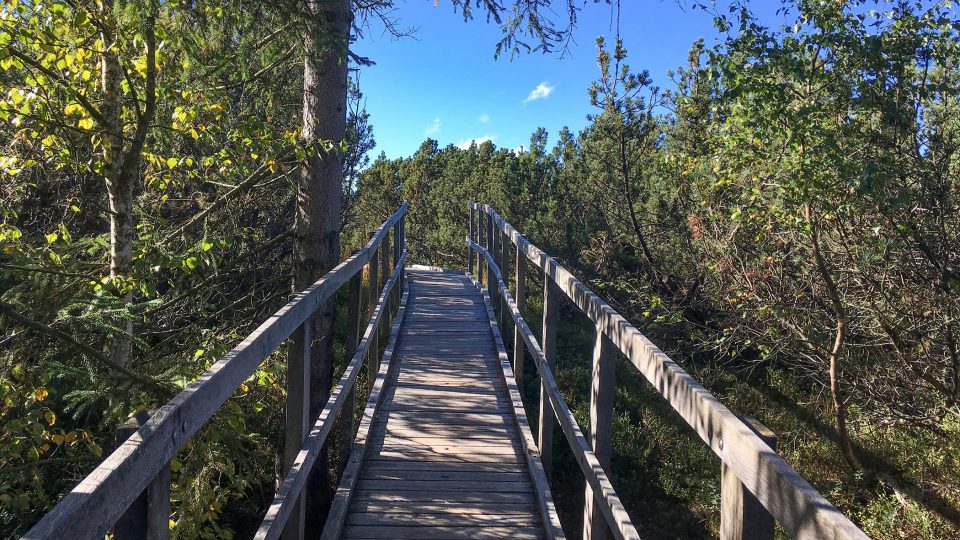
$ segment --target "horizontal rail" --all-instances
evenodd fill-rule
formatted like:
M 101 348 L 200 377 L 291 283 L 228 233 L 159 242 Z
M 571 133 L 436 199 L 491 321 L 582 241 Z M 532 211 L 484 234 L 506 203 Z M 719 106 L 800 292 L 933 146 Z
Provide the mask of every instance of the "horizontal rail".
M 592 488 L 606 503 L 599 507 L 617 540 L 639 540 L 640 536 L 632 524 L 628 514 L 576 420 L 562 396 L 551 369 L 537 340 L 519 310 L 513 297 L 505 283 L 500 269 L 487 250 L 467 238 L 468 245 L 483 256 L 486 260 L 492 276 L 496 281 L 499 293 L 506 300 L 506 304 L 515 323 L 534 360 L 537 369 L 545 386 L 552 408 L 585 478 Z
M 368 324 L 362 339 L 352 359 L 309 433 L 271 504 L 255 536 L 257 540 L 275 540 L 279 537 L 294 506 L 311 472 L 315 461 L 328 436 L 356 381 L 368 349 L 379 328 L 380 320 L 386 312 L 386 300 L 400 279 L 408 252 L 404 250 L 390 278 L 384 286 L 375 311 Z M 368 354 L 377 355 L 378 351 L 370 350 Z
M 68 494 L 22 538 L 30 540 L 51 540 L 65 537 L 79 539 L 103 538 L 122 514 L 176 453 L 181 446 L 207 422 L 233 393 L 284 340 L 370 261 L 372 255 L 389 232 L 390 228 L 402 219 L 408 207 L 405 201 L 398 210 L 383 223 L 364 248 L 344 261 L 277 311 L 233 349 L 160 409 L 150 420 L 109 456 Z
M 868 539 L 866 535 L 838 509 L 830 503 L 795 470 L 713 395 L 664 353 L 636 328 L 556 261 L 529 241 L 489 206 L 470 203 L 468 207 L 486 213 L 501 233 L 507 236 L 523 255 L 544 272 L 574 304 L 578 306 L 658 391 L 721 460 L 734 472 L 744 485 L 777 520 L 788 534 L 795 538 Z

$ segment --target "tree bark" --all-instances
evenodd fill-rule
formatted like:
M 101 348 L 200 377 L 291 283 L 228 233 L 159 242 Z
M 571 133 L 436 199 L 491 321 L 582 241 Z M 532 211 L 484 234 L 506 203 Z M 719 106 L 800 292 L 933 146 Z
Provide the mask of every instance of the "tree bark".
M 129 275 L 132 265 L 133 230 L 133 180 L 123 174 L 123 144 L 121 118 L 122 108 L 122 88 L 123 75 L 118 54 L 116 20 L 112 8 L 112 2 L 104 2 L 102 9 L 103 30 L 101 34 L 102 46 L 102 87 L 103 97 L 101 109 L 102 117 L 104 176 L 107 190 L 110 215 L 110 275 L 114 280 Z M 129 336 L 116 336 L 111 340 L 109 356 L 114 364 L 125 366 L 129 364 L 132 350 L 132 342 Z M 132 302 L 132 291 L 121 292 L 121 299 L 126 303 Z M 128 334 L 133 333 L 132 321 L 126 321 L 123 327 Z
M 345 136 L 348 76 L 347 51 L 352 21 L 350 0 L 308 0 L 307 5 L 310 16 L 304 38 L 305 45 L 302 137 L 305 144 L 316 145 L 316 150 L 310 152 L 300 172 L 293 239 L 293 291 L 301 291 L 312 284 L 337 264 L 340 258 L 340 216 L 342 192 L 342 155 L 338 146 Z M 330 395 L 333 380 L 333 335 L 335 300 L 332 299 L 319 308 L 314 319 L 310 390 L 310 419 L 315 421 Z M 322 528 L 324 516 L 332 494 L 327 453 L 325 447 L 317 460 L 313 474 L 309 482 L 306 521 L 307 530 Z M 332 141 L 334 148 L 328 153 L 316 144 L 320 141 Z

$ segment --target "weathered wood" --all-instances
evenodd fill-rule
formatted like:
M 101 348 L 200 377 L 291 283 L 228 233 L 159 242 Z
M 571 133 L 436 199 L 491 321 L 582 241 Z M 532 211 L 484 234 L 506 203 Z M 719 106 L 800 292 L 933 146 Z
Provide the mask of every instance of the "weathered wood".
M 524 372 L 525 356 L 523 340 L 520 334 L 521 330 L 514 324 L 513 347 L 513 370 L 516 381 L 521 394 L 524 387 Z M 515 278 L 516 304 L 520 313 L 525 309 L 526 299 L 526 258 L 520 253 L 519 248 L 516 248 L 515 267 Z
M 298 329 L 288 348 L 284 437 L 282 471 L 288 471 L 293 464 L 309 429 L 309 399 L 312 338 L 312 321 L 309 317 Z M 304 539 L 305 523 L 306 496 L 301 495 L 293 505 L 290 516 L 283 533 L 284 540 L 300 540 Z
M 769 513 L 740 481 L 729 466 L 721 464 L 721 519 L 720 540 L 770 540 L 774 539 L 775 523 L 773 518 Z M 777 436 L 755 419 L 742 416 L 740 417 L 775 453 L 777 442 Z
M 477 232 L 476 245 L 481 246 L 487 245 L 485 243 L 486 229 L 485 220 L 488 219 L 487 215 L 482 211 L 477 214 L 477 224 L 478 228 Z M 486 274 L 485 269 L 486 262 L 483 257 L 479 257 L 478 260 L 477 275 L 477 279 L 480 283 L 484 283 Z
M 559 291 L 548 275 L 544 274 L 544 293 L 542 323 L 542 339 L 541 343 L 544 359 L 548 367 L 552 370 L 556 362 L 556 342 L 559 305 Z M 541 377 L 540 392 L 538 434 L 538 446 L 543 464 L 547 477 L 551 478 L 552 470 L 554 412 L 551 408 L 550 400 L 547 394 L 549 390 Z
M 398 308 L 397 316 L 391 329 L 390 339 L 384 354 L 382 364 L 367 402 L 356 439 L 356 443 L 351 450 L 347 466 L 344 470 L 321 535 L 321 540 L 333 540 L 340 536 L 357 480 L 362 472 L 363 459 L 371 434 L 371 429 L 379 411 L 387 379 L 395 364 L 394 353 L 401 326 L 405 316 L 409 292 L 403 292 Z
M 639 331 L 551 257 L 528 241 L 487 205 L 477 205 L 480 214 L 484 215 L 506 234 L 528 260 L 551 277 L 565 294 L 595 323 L 601 325 L 611 341 L 643 375 L 722 461 L 733 469 L 742 482 L 774 516 L 788 534 L 796 538 L 837 538 L 866 539 L 866 535 L 781 458 L 777 455 L 737 417 Z
M 171 468 L 168 464 L 136 499 L 115 524 L 112 537 L 117 540 L 166 540 L 169 536 Z M 141 411 L 130 418 L 116 430 L 114 448 L 118 447 L 143 426 L 156 411 Z
M 384 239 L 380 252 L 380 260 L 381 266 L 379 274 L 383 280 L 392 273 L 390 263 L 392 249 L 390 243 L 391 238 L 388 234 Z M 385 310 L 383 323 L 379 325 L 378 332 L 379 337 L 378 341 L 385 343 L 388 337 L 392 323 L 392 293 L 385 298 Z M 379 298 L 379 289 L 377 293 Z M 373 350 L 379 351 L 378 348 Z
M 379 258 L 381 254 L 379 249 L 372 254 L 368 270 L 368 282 L 367 286 L 368 302 L 368 318 L 372 320 L 374 312 L 378 309 L 378 301 L 380 294 L 379 263 Z M 367 372 L 368 386 L 367 391 L 370 392 L 374 383 L 375 375 L 379 370 L 379 345 L 378 341 L 379 331 L 374 331 L 371 337 L 370 345 L 367 354 Z
M 179 448 L 201 427 L 272 352 L 298 327 L 369 261 L 371 252 L 379 245 L 387 229 L 402 218 L 408 209 L 405 202 L 382 226 L 365 247 L 302 292 L 259 326 L 240 343 L 158 411 L 142 428 L 109 456 L 68 494 L 60 503 L 24 535 L 25 539 L 58 539 L 64 537 L 83 539 L 102 538 L 134 500 L 169 462 Z
M 515 539 L 519 540 L 538 539 L 543 537 L 542 529 L 536 528 L 488 527 L 480 529 L 472 527 L 411 526 L 407 527 L 395 526 L 368 526 L 350 526 L 345 529 L 344 538 L 383 539 L 413 539 L 418 540 L 447 539 L 457 539 L 461 538 L 481 540 L 490 539 Z
M 383 502 L 399 502 L 440 497 L 448 506 L 478 499 L 488 503 L 500 502 L 499 495 L 524 495 L 520 502 L 533 508 L 535 489 L 527 463 L 530 457 L 521 447 L 517 420 L 511 416 L 519 402 L 507 397 L 501 365 L 509 365 L 501 342 L 494 339 L 488 303 L 464 310 L 456 307 L 445 310 L 418 302 L 425 294 L 438 299 L 444 294 L 481 296 L 466 276 L 418 271 L 410 273 L 409 297 L 400 337 L 394 353 L 395 371 L 387 380 L 391 386 L 385 390 L 375 422 L 367 434 L 365 459 L 353 487 L 350 503 L 363 502 L 365 496 L 375 496 Z M 398 525 L 390 512 L 369 512 L 363 517 L 347 511 L 345 536 L 353 523 L 381 527 Z M 535 510 L 525 514 L 509 514 L 539 525 L 540 517 Z M 482 514 L 471 513 L 478 520 L 485 519 Z M 400 499 L 382 499 L 394 495 Z M 338 509 L 335 518 L 344 513 Z
M 503 380 L 508 392 L 511 402 L 514 419 L 521 435 L 519 440 L 524 452 L 537 498 L 538 505 L 545 532 L 549 538 L 564 538 L 563 532 L 550 490 L 549 480 L 539 454 L 537 445 L 529 427 L 524 408 L 521 395 L 508 360 L 499 327 L 494 323 L 491 303 L 489 296 L 484 295 L 484 299 L 488 312 L 492 332 L 497 349 Z M 506 301 L 508 294 L 501 293 L 501 298 Z
M 495 289 L 496 285 L 493 276 L 493 271 L 491 267 L 496 265 L 495 264 L 492 258 L 484 258 L 487 265 L 486 271 L 487 287 L 488 295 L 492 301 L 495 297 Z M 486 219 L 486 231 L 485 235 L 486 243 L 484 247 L 487 252 L 492 253 L 494 252 L 495 238 L 493 234 L 494 224 L 492 219 Z
M 352 358 L 356 351 L 360 338 L 360 331 L 363 289 L 362 276 L 359 272 L 350 281 L 348 293 L 348 302 L 346 332 L 344 351 L 344 358 Z M 341 414 L 340 423 L 340 433 L 339 452 L 340 460 L 339 467 L 341 471 L 346 467 L 353 442 L 354 434 L 357 396 L 355 386 L 350 391 Z
M 590 400 L 590 415 L 589 434 L 591 447 L 604 471 L 609 475 L 610 471 L 612 450 L 612 428 L 615 387 L 615 349 L 600 327 L 596 327 L 593 355 Z M 583 535 L 584 540 L 604 540 L 610 537 L 608 527 L 598 506 L 603 503 L 594 497 L 592 489 L 588 482 L 585 488 L 584 520 Z
M 472 241 L 474 238 L 476 212 L 473 206 L 469 206 L 468 232 L 468 236 Z M 471 275 L 475 275 L 474 270 L 474 262 L 475 258 L 473 250 L 468 245 L 467 250 L 467 263 L 468 273 Z
M 340 380 L 310 431 L 271 504 L 255 536 L 259 540 L 278 538 L 311 472 L 312 467 L 332 428 L 334 421 L 343 406 L 350 389 L 356 382 L 364 356 L 368 353 L 379 322 L 385 315 L 385 301 L 391 290 L 399 280 L 400 271 L 408 254 L 404 252 L 393 274 L 387 282 L 385 286 L 355 354 L 347 366 Z
M 638 539 L 639 537 L 624 507 L 576 421 L 560 392 L 550 367 L 547 363 L 540 345 L 516 306 L 514 299 L 503 281 L 503 276 L 494 276 L 502 293 L 506 296 L 508 305 L 515 324 L 521 329 L 521 336 L 533 358 L 543 385 L 547 391 L 540 396 L 546 395 L 563 432 L 586 480 L 591 486 L 595 494 L 602 495 L 605 504 L 598 505 L 614 535 L 619 540 L 627 538 Z M 474 245 L 484 258 L 492 257 L 478 246 Z

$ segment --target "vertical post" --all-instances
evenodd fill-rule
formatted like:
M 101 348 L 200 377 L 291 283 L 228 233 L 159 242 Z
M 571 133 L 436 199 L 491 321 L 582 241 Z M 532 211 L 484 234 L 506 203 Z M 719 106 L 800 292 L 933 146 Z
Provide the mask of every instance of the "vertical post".
M 510 243 L 505 233 L 497 233 L 499 249 L 498 260 L 505 286 L 509 289 L 509 252 L 507 247 Z M 508 328 L 511 318 L 507 311 L 508 309 L 506 297 L 500 294 L 500 313 L 501 335 L 506 336 L 506 329 Z
M 482 247 L 485 246 L 485 213 L 481 206 L 477 205 L 477 236 L 476 241 L 477 245 Z M 477 270 L 478 274 L 477 279 L 478 283 L 483 284 L 485 272 L 485 260 L 481 253 L 477 253 Z
M 721 521 L 720 540 L 770 540 L 774 538 L 774 519 L 747 488 L 742 484 L 734 472 L 724 462 L 721 473 Z M 776 451 L 777 437 L 773 432 L 753 418 L 743 416 L 739 417 L 773 450 Z
M 369 270 L 368 283 L 368 319 L 372 319 L 376 310 L 379 295 L 378 258 L 380 251 L 378 246 L 373 252 L 368 266 Z M 367 373 L 369 390 L 371 390 L 375 379 L 379 369 L 379 360 L 378 333 L 375 328 L 371 334 L 371 338 L 367 348 Z
M 475 211 L 473 203 L 468 203 L 468 210 L 469 214 L 468 221 L 468 237 L 472 242 L 474 239 L 474 221 Z M 467 249 L 467 264 L 468 272 L 471 276 L 475 276 L 474 269 L 474 251 L 468 244 Z
M 612 427 L 615 387 L 615 349 L 609 338 L 605 335 L 603 326 L 597 323 L 592 368 L 590 408 L 589 439 L 594 452 L 605 472 L 609 474 L 612 450 Z M 584 521 L 583 536 L 584 540 L 605 540 L 610 538 L 608 526 L 598 505 L 605 503 L 594 496 L 589 482 L 585 489 Z
M 556 352 L 557 322 L 559 309 L 560 295 L 559 289 L 546 269 L 543 274 L 544 284 L 544 293 L 542 335 L 541 345 L 547 365 L 552 371 L 556 363 Z M 554 413 L 547 394 L 548 390 L 541 376 L 540 393 L 540 407 L 538 439 L 538 445 L 544 470 L 549 479 L 551 475 L 552 463 L 552 445 L 554 421 Z
M 390 265 L 391 247 L 389 231 L 386 232 L 389 233 L 384 236 L 382 245 L 380 250 L 381 264 L 381 282 L 385 285 L 391 274 Z M 387 294 L 384 299 L 384 304 L 382 308 L 383 313 L 377 330 L 380 336 L 381 341 L 386 343 L 389 337 L 390 319 L 390 309 L 391 295 Z
M 285 421 L 283 460 L 282 460 L 284 475 L 289 470 L 301 448 L 309 429 L 309 398 L 313 316 L 311 316 L 296 330 L 288 347 Z M 304 527 L 306 494 L 301 494 L 287 521 L 283 535 L 284 540 L 304 539 Z
M 346 362 L 350 362 L 356 351 L 360 336 L 360 317 L 362 306 L 362 270 L 356 273 L 350 280 L 348 292 L 348 308 L 344 358 Z M 341 471 L 345 468 L 351 451 L 354 434 L 356 395 L 356 381 L 350 390 L 340 416 L 340 448 L 339 453 L 340 461 L 339 465 Z
M 396 265 L 398 265 L 402 255 L 403 246 L 402 245 L 402 235 L 401 230 L 402 216 L 401 219 L 395 224 L 393 229 L 394 237 L 394 244 L 393 248 L 394 252 L 394 268 L 391 268 L 391 275 Z M 399 306 L 401 297 L 400 277 L 398 274 L 398 282 L 394 288 L 393 293 L 393 306 Z
M 492 260 L 495 257 L 494 246 L 495 241 L 493 233 L 494 229 L 493 216 L 487 213 L 486 228 L 486 243 L 485 247 Z M 491 303 L 493 303 L 495 298 L 496 284 L 496 277 L 493 272 L 492 272 L 488 261 L 487 276 L 488 293 Z
M 402 255 L 407 248 L 405 232 L 405 226 L 406 212 L 400 219 L 399 225 L 400 239 L 401 246 L 399 252 Z M 399 299 L 402 295 L 405 285 L 405 263 L 403 268 L 400 273 L 399 277 L 400 277 L 398 285 L 398 307 L 399 305 Z
M 520 247 L 516 246 L 516 264 L 515 271 L 516 293 L 515 299 L 518 310 L 522 313 L 525 308 L 526 296 L 526 256 L 521 251 Z M 513 357 L 513 365 L 514 375 L 519 389 L 522 395 L 523 388 L 524 366 L 525 355 L 524 342 L 520 334 L 521 330 L 516 324 L 514 328 Z
M 138 539 L 157 540 L 166 540 L 169 536 L 171 471 L 169 463 L 157 473 L 158 474 L 123 514 L 114 526 L 114 538 L 118 540 L 134 540 Z M 141 411 L 130 418 L 116 430 L 114 444 L 117 449 L 152 416 L 155 411 Z

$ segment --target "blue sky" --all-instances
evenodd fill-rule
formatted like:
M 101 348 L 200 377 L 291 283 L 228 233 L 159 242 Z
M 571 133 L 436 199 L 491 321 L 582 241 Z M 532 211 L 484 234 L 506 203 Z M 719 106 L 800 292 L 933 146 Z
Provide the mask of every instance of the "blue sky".
M 400 29 L 416 28 L 412 37 L 394 38 L 375 23 L 354 46 L 354 51 L 375 61 L 377 65 L 360 69 L 359 78 L 377 142 L 372 158 L 382 151 L 390 158 L 410 156 L 428 136 L 439 141 L 442 146 L 489 138 L 499 147 L 528 146 L 531 133 L 539 126 L 548 129 L 552 145 L 562 125 L 577 131 L 586 124 L 586 115 L 593 113 L 586 90 L 597 75 L 595 38 L 602 34 L 612 46 L 616 28 L 610 5 L 585 2 L 568 55 L 530 53 L 511 58 L 506 54 L 495 60 L 492 55 L 501 35 L 499 27 L 481 16 L 464 23 L 462 15 L 454 12 L 449 1 L 410 0 L 398 3 L 394 14 Z M 699 37 L 704 37 L 708 46 L 716 42 L 718 35 L 707 12 L 691 8 L 687 0 L 623 0 L 620 13 L 620 32 L 629 53 L 628 62 L 634 71 L 647 69 L 658 87 L 672 87 L 666 72 L 684 64 L 691 44 Z M 765 0 L 753 6 L 772 14 L 780 2 Z

